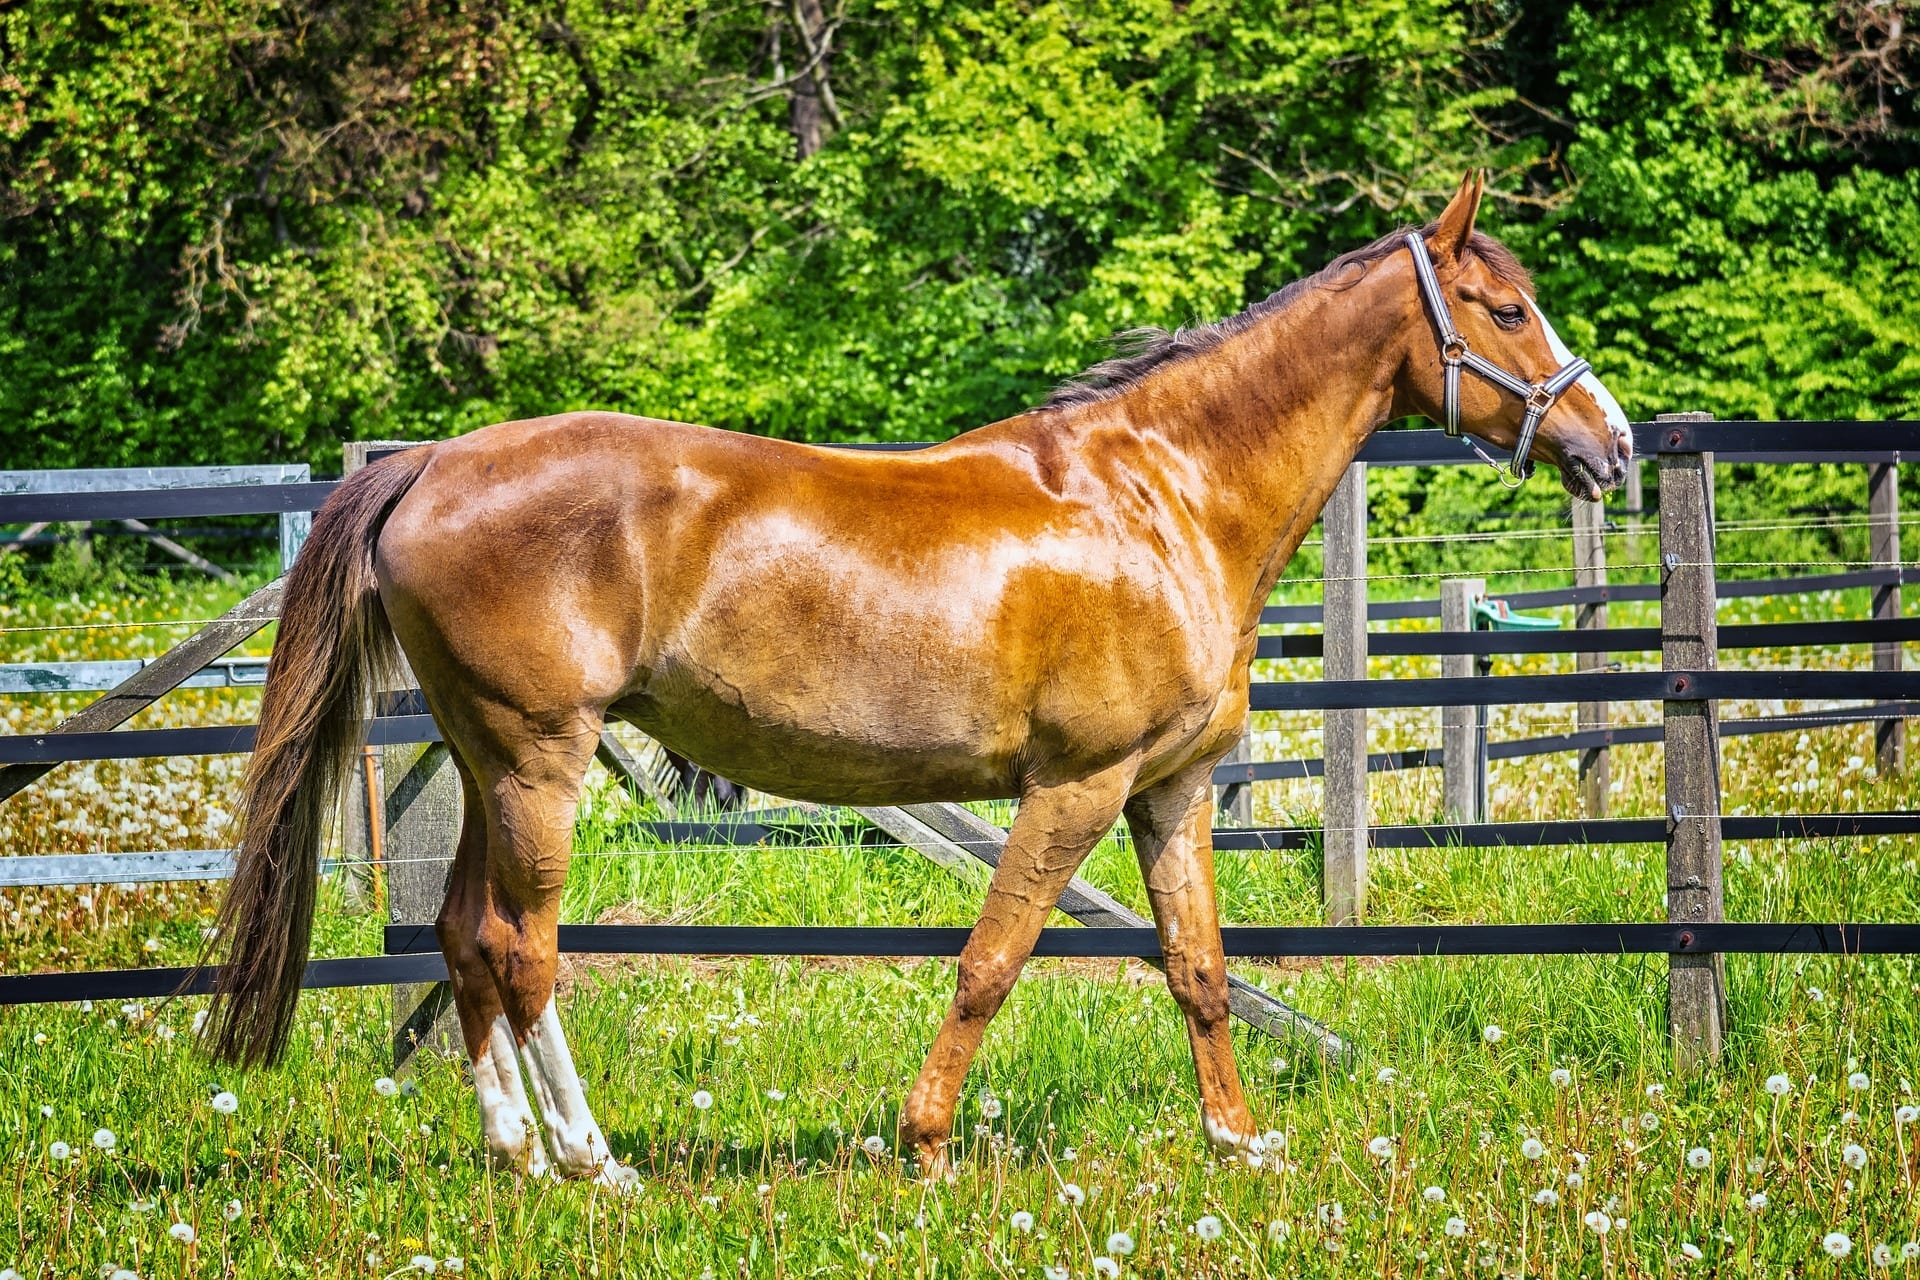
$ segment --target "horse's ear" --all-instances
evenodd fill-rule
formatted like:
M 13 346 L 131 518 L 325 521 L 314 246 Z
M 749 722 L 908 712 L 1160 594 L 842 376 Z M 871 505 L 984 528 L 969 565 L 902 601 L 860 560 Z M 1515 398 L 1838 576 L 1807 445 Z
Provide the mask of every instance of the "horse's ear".
M 1473 231 L 1484 188 L 1484 170 L 1474 169 L 1465 176 L 1458 190 L 1438 220 L 1429 238 L 1429 249 L 1436 262 L 1444 266 L 1457 265 L 1464 258 Z

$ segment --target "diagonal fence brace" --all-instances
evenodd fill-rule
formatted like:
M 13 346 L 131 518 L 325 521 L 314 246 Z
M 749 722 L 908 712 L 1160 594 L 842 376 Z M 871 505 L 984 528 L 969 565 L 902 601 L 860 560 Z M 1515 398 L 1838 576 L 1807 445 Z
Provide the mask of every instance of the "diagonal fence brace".
M 217 619 L 209 623 L 54 728 L 49 735 L 104 732 L 116 728 L 278 618 L 285 576 L 266 584 Z M 31 761 L 0 767 L 0 802 L 4 802 L 56 768 L 59 762 Z

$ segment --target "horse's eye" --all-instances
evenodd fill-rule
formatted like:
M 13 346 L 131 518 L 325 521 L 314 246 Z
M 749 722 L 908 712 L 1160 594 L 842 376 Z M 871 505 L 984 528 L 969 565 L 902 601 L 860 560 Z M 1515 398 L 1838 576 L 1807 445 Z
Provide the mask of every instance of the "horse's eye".
M 1497 323 L 1504 329 L 1515 330 L 1523 326 L 1526 320 L 1526 313 L 1524 308 L 1516 305 L 1497 308 L 1492 313 Z

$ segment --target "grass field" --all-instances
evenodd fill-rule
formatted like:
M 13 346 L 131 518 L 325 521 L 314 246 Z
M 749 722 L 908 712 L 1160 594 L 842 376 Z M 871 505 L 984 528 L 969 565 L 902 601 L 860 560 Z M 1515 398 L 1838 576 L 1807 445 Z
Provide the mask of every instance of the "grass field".
M 1920 968 L 1912 958 L 1729 958 L 1733 1037 L 1723 1069 L 1700 1080 L 1674 1076 L 1664 1046 L 1664 960 L 1638 957 L 1309 963 L 1238 970 L 1350 1036 L 1359 1059 L 1331 1070 L 1307 1048 L 1240 1032 L 1242 1077 L 1273 1142 L 1259 1168 L 1216 1162 L 1199 1133 L 1185 1035 L 1157 975 L 1141 965 L 1036 962 L 993 1027 L 967 1089 L 957 1182 L 929 1188 L 904 1175 L 892 1149 L 894 1115 L 953 988 L 950 963 L 578 960 L 566 971 L 562 1006 L 593 1104 L 615 1147 L 646 1174 L 640 1195 L 619 1199 L 578 1185 L 523 1185 L 482 1165 L 472 1095 L 459 1064 L 431 1059 L 389 1096 L 385 991 L 311 993 L 285 1066 L 245 1077 L 215 1068 L 191 1047 L 196 1001 L 0 1010 L 0 1267 L 43 1276 L 389 1276 L 431 1269 L 480 1275 L 649 1276 L 1432 1276 L 1920 1274 Z M 636 851 L 635 809 L 603 787 L 581 819 L 566 918 L 743 923 L 969 924 L 980 888 L 893 848 Z M 1594 849 L 1377 851 L 1370 903 L 1374 922 L 1660 919 L 1665 863 L 1657 846 Z M 13 853 L 210 846 L 222 841 L 237 761 L 122 762 L 67 767 L 0 811 L 0 849 Z M 185 962 L 198 948 L 217 890 L 177 885 L 3 892 L 0 951 L 6 972 Z M 1892 839 L 1729 845 L 1729 918 L 1885 921 L 1920 919 L 1920 870 L 1911 841 Z M 1728 741 L 1725 810 L 1756 813 L 1914 807 L 1912 779 L 1875 777 L 1867 725 Z M 215 615 L 235 593 L 196 589 L 151 597 L 0 606 L 0 661 L 156 652 L 184 629 L 29 630 Z M 1309 853 L 1220 856 L 1224 912 L 1232 923 L 1315 923 L 1319 917 L 1316 859 Z M 1496 766 L 1496 818 L 1577 813 L 1570 756 Z M 1659 812 L 1658 747 L 1615 749 L 1616 813 Z M 1440 780 L 1431 770 L 1375 778 L 1375 821 L 1431 818 Z M 251 719 L 253 693 L 199 690 L 170 698 L 139 724 Z M 350 915 L 330 886 L 315 954 L 376 951 L 380 915 Z M 1727 605 L 1724 621 L 1860 615 L 1858 594 Z M 1088 862 L 1087 877 L 1144 910 L 1128 847 L 1112 839 Z M 1437 712 L 1375 713 L 1374 750 L 1435 743 Z M 1317 717 L 1270 717 L 1262 757 L 1318 754 Z M 1262 820 L 1316 820 L 1316 786 L 1262 786 Z M 1572 708 L 1502 710 L 1496 737 L 1564 726 Z M 77 700 L 0 706 L 11 733 L 48 725 Z M 1865 653 L 1754 654 L 1750 665 L 1864 663 Z M 1376 661 L 1376 676 L 1438 674 L 1430 660 Z M 1654 706 L 1616 706 L 1616 724 L 1658 717 Z M 1288 663 L 1271 677 L 1317 675 L 1317 663 Z M 1542 659 L 1500 670 L 1549 670 L 1571 660 Z

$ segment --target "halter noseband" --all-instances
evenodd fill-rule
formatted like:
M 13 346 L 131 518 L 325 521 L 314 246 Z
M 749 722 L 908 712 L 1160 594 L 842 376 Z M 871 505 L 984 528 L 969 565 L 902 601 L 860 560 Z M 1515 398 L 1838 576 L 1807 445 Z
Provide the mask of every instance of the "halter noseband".
M 1449 436 L 1460 437 L 1459 396 L 1462 367 L 1469 369 L 1480 377 L 1522 398 L 1527 408 L 1512 457 L 1504 469 L 1469 438 L 1468 444 L 1501 475 L 1502 483 L 1515 488 L 1533 473 L 1533 464 L 1527 459 L 1537 429 L 1545 414 L 1569 387 L 1591 370 L 1586 360 L 1576 357 L 1542 382 L 1529 382 L 1476 354 L 1455 328 L 1434 267 L 1421 234 L 1415 231 L 1404 238 L 1412 256 L 1426 310 L 1435 328 L 1444 369 L 1444 429 Z

